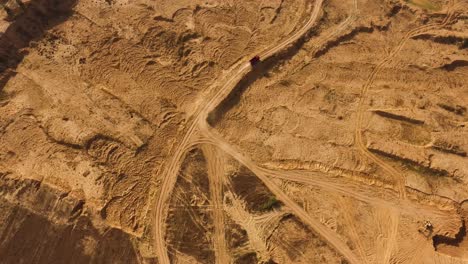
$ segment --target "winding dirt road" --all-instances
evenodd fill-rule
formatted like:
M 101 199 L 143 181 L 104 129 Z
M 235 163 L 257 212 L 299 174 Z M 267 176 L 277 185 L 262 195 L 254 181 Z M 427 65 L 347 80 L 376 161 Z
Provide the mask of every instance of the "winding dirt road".
M 160 189 L 153 199 L 156 203 L 153 220 L 154 239 L 157 255 L 160 263 L 165 264 L 169 264 L 170 262 L 165 241 L 165 225 L 168 209 L 168 201 L 176 182 L 179 169 L 183 158 L 185 154 L 193 145 L 192 141 L 196 138 L 195 134 L 200 125 L 206 126 L 206 120 L 209 114 L 233 89 L 236 85 L 250 70 L 250 64 L 246 62 L 243 63 L 239 62 L 231 67 L 228 72 L 232 73 L 231 77 L 226 80 L 222 80 L 214 84 L 203 97 L 205 99 L 198 102 L 199 106 L 189 121 L 189 125 L 182 140 L 176 148 L 168 164 L 163 173 L 163 177 Z M 319 16 L 323 0 L 319 0 L 314 3 L 314 7 L 311 15 L 307 23 L 291 36 L 275 46 L 259 54 L 261 58 L 265 59 L 278 52 L 297 40 L 309 30 L 315 23 Z M 215 87 L 221 87 L 217 92 Z
M 359 149 L 362 155 L 368 158 L 377 164 L 387 172 L 392 178 L 394 180 L 401 197 L 406 197 L 406 182 L 405 175 L 386 162 L 369 151 L 365 145 L 365 141 L 363 138 L 363 129 L 362 129 L 364 120 L 365 104 L 368 92 L 375 80 L 377 75 L 388 65 L 393 62 L 394 59 L 399 53 L 408 40 L 411 38 L 429 31 L 440 28 L 446 25 L 453 19 L 456 3 L 452 2 L 447 15 L 441 23 L 434 23 L 421 26 L 409 31 L 391 51 L 386 57 L 381 60 L 369 75 L 365 83 L 362 87 L 358 108 L 355 130 L 355 139 L 357 148 Z
M 354 197 L 358 200 L 387 209 L 395 213 L 389 214 L 385 213 L 383 217 L 391 216 L 398 217 L 399 213 L 418 214 L 450 221 L 447 217 L 447 212 L 430 207 L 413 203 L 406 198 L 406 193 L 404 177 L 397 170 L 368 151 L 364 143 L 362 128 L 364 120 L 365 101 L 367 93 L 377 75 L 398 53 L 409 38 L 426 31 L 441 27 L 449 21 L 452 15 L 450 13 L 441 24 L 426 25 L 410 31 L 391 53 L 382 60 L 370 74 L 366 82 L 362 87 L 355 132 L 356 145 L 363 155 L 381 166 L 395 181 L 397 188 L 397 194 L 390 197 L 382 197 L 371 188 L 354 187 L 346 183 L 335 182 L 329 177 L 323 177 L 291 171 L 271 170 L 259 167 L 248 157 L 242 154 L 238 149 L 227 142 L 212 128 L 207 123 L 208 114 L 214 110 L 232 91 L 239 82 L 251 69 L 249 63 L 240 61 L 231 67 L 227 73 L 206 90 L 197 102 L 198 107 L 189 119 L 183 138 L 174 150 L 172 155 L 163 172 L 163 177 L 159 192 L 154 200 L 156 204 L 154 212 L 154 239 L 159 263 L 169 264 L 170 260 L 165 242 L 165 225 L 168 208 L 168 201 L 174 187 L 183 158 L 187 152 L 196 145 L 201 143 L 214 145 L 251 170 L 270 190 L 281 201 L 299 218 L 333 247 L 350 263 L 366 263 L 364 249 L 360 249 L 359 258 L 337 234 L 312 217 L 276 185 L 271 178 L 278 178 L 313 185 L 328 190 Z M 220 165 L 211 145 L 207 149 L 207 158 L 212 165 L 209 170 L 210 178 L 211 199 L 214 205 L 215 233 L 215 247 L 217 262 L 222 263 L 230 262 L 225 245 L 224 214 L 222 207 L 222 183 Z M 323 0 L 318 0 L 315 4 L 309 19 L 298 31 L 277 45 L 259 54 L 260 58 L 265 59 L 279 52 L 296 41 L 310 30 L 319 17 Z M 330 39 L 343 30 L 357 17 L 357 2 L 354 1 L 355 11 L 325 39 Z M 385 247 L 382 257 L 385 263 L 389 262 L 394 244 L 389 242 Z M 390 230 L 393 241 L 398 229 L 398 218 L 394 218 L 394 228 Z

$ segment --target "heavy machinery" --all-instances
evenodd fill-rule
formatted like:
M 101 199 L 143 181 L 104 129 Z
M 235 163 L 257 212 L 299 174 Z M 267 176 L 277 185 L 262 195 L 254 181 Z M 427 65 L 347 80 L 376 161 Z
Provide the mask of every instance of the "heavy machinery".
M 259 63 L 260 61 L 261 63 L 260 57 L 257 55 L 255 56 L 249 61 L 252 67 L 253 67 Z

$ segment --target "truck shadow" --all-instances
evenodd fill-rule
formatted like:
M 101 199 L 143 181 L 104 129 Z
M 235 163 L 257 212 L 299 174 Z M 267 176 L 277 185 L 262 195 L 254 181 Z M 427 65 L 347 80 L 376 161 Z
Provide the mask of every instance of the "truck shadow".
M 269 78 L 272 71 L 276 66 L 279 66 L 285 63 L 293 57 L 302 49 L 304 45 L 313 35 L 313 30 L 309 30 L 309 31 L 284 50 L 262 61 L 257 62 L 252 68 L 250 72 L 248 72 L 234 88 L 231 92 L 208 116 L 207 121 L 210 126 L 215 127 L 216 125 L 224 116 L 228 112 L 236 105 L 239 103 L 242 95 L 256 80 L 263 78 Z

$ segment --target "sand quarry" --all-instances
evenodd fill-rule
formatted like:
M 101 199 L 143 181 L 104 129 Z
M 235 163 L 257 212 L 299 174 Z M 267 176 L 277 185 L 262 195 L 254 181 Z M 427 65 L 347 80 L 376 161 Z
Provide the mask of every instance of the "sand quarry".
M 35 0 L 0 0 L 0 263 L 78 263 L 147 264 L 194 263 L 241 264 L 262 263 L 437 264 L 468 263 L 468 240 L 466 228 L 468 215 L 468 0 Z M 258 55 L 260 59 L 254 66 L 248 60 Z

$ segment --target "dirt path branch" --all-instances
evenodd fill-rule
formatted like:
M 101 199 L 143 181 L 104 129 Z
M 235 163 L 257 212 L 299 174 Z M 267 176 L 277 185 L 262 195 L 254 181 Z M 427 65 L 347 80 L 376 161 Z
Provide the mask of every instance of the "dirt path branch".
M 163 172 L 163 179 L 159 190 L 153 199 L 156 203 L 154 214 L 154 238 L 157 256 L 160 263 L 165 264 L 169 264 L 170 262 L 165 241 L 165 225 L 168 208 L 168 201 L 176 182 L 178 173 L 183 156 L 192 145 L 191 141 L 196 139 L 195 134 L 197 130 L 197 126 L 206 126 L 207 115 L 227 96 L 242 78 L 250 69 L 249 63 L 243 63 L 239 62 L 231 68 L 230 72 L 234 74 L 224 82 L 217 82 L 211 88 L 219 87 L 219 90 L 214 89 L 214 94 L 211 95 L 213 89 L 208 89 L 208 93 L 203 95 L 204 101 L 198 102 L 201 107 L 197 109 L 191 119 L 181 142 L 176 148 L 172 157 L 169 161 Z M 314 7 L 310 17 L 306 24 L 302 27 L 293 35 L 266 51 L 261 53 L 262 57 L 266 58 L 281 50 L 298 39 L 310 29 L 315 23 L 319 16 L 323 0 L 318 0 L 314 3 Z
M 230 263 L 230 256 L 228 252 L 225 233 L 225 225 L 223 203 L 223 178 L 225 174 L 225 162 L 223 154 L 216 148 L 210 145 L 204 145 L 202 148 L 204 154 L 207 161 L 208 169 L 208 174 L 210 186 L 210 196 L 213 206 L 214 231 L 214 246 L 216 259 L 216 263 Z

